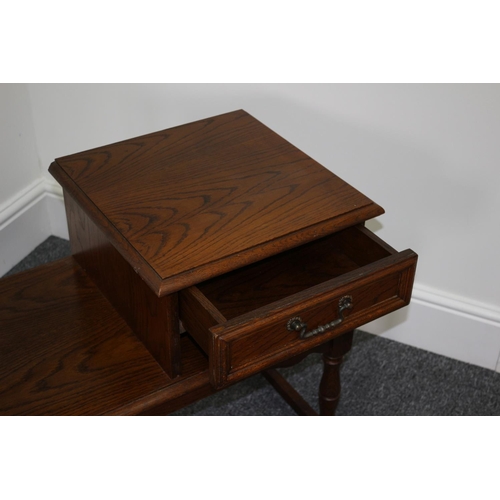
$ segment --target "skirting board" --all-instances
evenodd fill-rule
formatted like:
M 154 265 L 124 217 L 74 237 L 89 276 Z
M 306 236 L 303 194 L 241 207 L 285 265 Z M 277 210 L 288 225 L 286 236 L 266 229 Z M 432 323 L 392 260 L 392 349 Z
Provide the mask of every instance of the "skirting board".
M 416 284 L 414 288 L 412 300 L 409 306 L 363 326 L 364 331 L 455 359 L 500 372 L 500 309 L 496 309 L 437 292 Z
M 0 276 L 2 276 L 27 255 L 38 245 L 51 235 L 68 239 L 68 234 L 66 222 L 62 192 L 58 186 L 41 179 L 32 183 L 13 200 L 1 208 L 0 213 Z
M 438 292 L 416 283 L 411 305 L 364 326 L 362 330 L 439 354 L 500 372 L 500 310 Z M 0 208 L 0 277 L 4 274 L 50 235 L 68 239 L 68 235 L 62 191 L 58 185 L 44 179 L 35 182 L 26 189 L 12 202 Z

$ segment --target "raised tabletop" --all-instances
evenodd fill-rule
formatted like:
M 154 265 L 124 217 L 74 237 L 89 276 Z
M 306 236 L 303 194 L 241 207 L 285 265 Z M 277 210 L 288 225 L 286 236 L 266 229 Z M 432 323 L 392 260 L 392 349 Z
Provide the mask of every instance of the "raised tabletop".
M 244 111 L 240 110 L 57 159 L 49 168 L 52 174 L 109 237 L 113 244 L 159 297 L 212 277 L 337 231 L 381 214 L 382 208 Z

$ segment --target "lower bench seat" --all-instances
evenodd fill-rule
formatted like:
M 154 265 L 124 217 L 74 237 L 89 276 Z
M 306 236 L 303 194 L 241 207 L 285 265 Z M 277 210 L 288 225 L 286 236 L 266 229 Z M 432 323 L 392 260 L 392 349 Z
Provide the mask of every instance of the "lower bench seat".
M 181 337 L 183 375 L 174 379 L 169 378 L 152 356 L 71 256 L 0 280 L 0 415 L 131 415 L 150 411 L 158 407 L 169 413 L 213 392 L 209 382 L 207 359 L 186 334 Z

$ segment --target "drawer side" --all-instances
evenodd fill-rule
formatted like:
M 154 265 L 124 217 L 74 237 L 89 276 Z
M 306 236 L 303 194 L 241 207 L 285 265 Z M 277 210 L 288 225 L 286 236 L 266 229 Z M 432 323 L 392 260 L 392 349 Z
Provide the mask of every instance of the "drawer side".
M 220 323 L 225 323 L 226 319 L 200 291 L 195 285 L 179 293 L 179 310 L 180 318 L 185 328 L 203 350 L 207 353 L 209 352 L 209 343 L 208 332 L 210 328 Z

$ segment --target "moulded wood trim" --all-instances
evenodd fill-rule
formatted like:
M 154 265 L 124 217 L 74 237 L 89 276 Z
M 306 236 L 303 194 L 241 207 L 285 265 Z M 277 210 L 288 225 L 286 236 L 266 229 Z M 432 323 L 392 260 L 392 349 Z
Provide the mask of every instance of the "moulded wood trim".
M 399 254 L 393 255 L 362 269 L 362 273 L 351 272 L 346 274 L 348 278 L 344 280 L 337 278 L 295 295 L 291 302 L 279 301 L 280 309 L 275 304 L 254 311 L 223 324 L 210 328 L 211 343 L 210 362 L 210 378 L 215 387 L 219 388 L 276 364 L 285 359 L 316 347 L 328 340 L 369 321 L 396 310 L 408 304 L 410 296 L 411 285 L 418 257 L 410 249 Z M 249 357 L 247 363 L 239 364 L 232 370 L 232 350 L 234 341 L 239 342 L 267 325 L 271 326 L 269 322 L 271 317 L 273 324 L 281 319 L 285 321 L 287 317 L 295 315 L 299 311 L 323 306 L 331 295 L 339 296 L 352 291 L 354 286 L 357 289 L 397 275 L 399 275 L 394 285 L 396 287 L 391 295 L 346 317 L 343 323 L 333 330 L 300 342 L 287 343 L 286 347 L 267 354 L 257 359 Z M 323 288 L 323 293 L 317 290 Z
M 158 297 L 173 293 L 213 277 L 252 263 L 320 238 L 375 217 L 384 213 L 383 208 L 373 202 L 352 211 L 280 237 L 273 240 L 223 258 L 217 261 L 212 261 L 188 271 L 163 279 L 77 185 L 56 161 L 51 164 L 49 171 L 54 177 L 78 202 L 82 208 L 92 220 L 106 231 L 113 245 L 148 285 Z
M 360 223 L 384 213 L 383 209 L 374 203 L 361 207 L 346 214 L 329 219 L 308 227 L 288 234 L 257 246 L 252 247 L 219 260 L 209 262 L 185 272 L 170 277 L 161 282 L 158 293 L 159 296 L 186 288 L 211 278 L 231 271 L 264 259 L 271 256 L 291 249 Z

